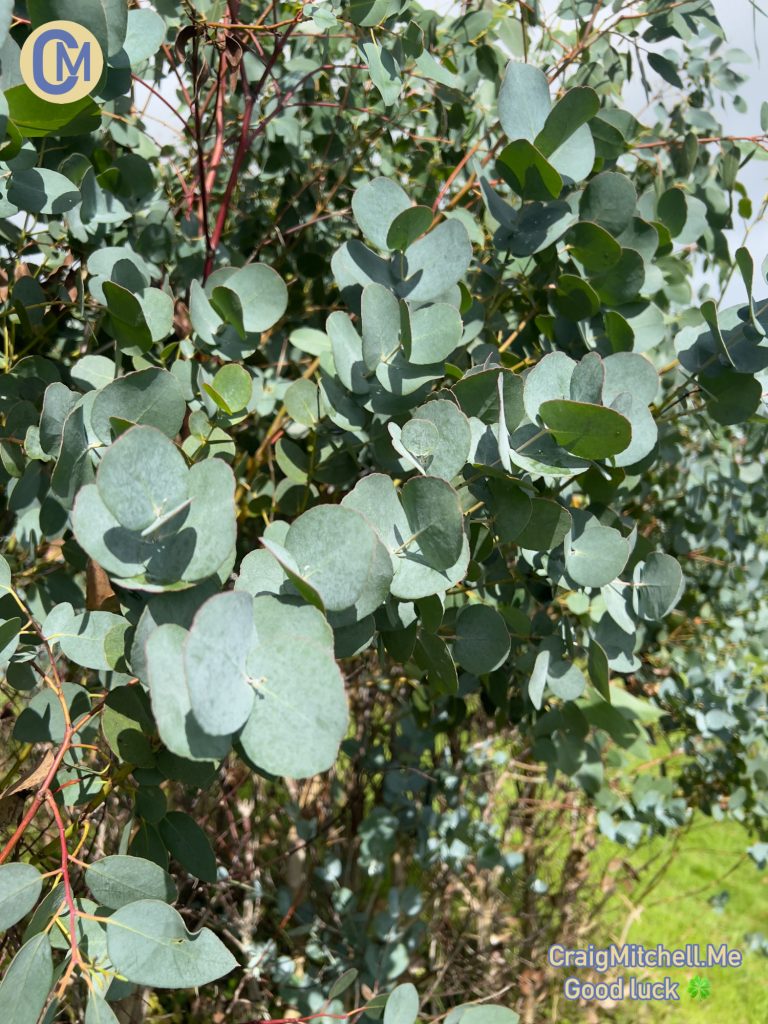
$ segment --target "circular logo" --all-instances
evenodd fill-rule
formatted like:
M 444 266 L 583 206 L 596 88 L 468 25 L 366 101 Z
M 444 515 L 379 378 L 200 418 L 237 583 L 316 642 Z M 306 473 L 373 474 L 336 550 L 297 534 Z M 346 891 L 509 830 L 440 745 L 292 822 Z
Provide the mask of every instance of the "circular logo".
M 104 66 L 104 57 L 100 46 L 94 35 L 82 25 L 66 20 L 48 22 L 34 30 L 24 43 L 20 56 L 20 70 L 24 82 L 35 95 L 49 102 L 58 104 L 71 103 L 88 95 L 95 87 L 101 78 Z

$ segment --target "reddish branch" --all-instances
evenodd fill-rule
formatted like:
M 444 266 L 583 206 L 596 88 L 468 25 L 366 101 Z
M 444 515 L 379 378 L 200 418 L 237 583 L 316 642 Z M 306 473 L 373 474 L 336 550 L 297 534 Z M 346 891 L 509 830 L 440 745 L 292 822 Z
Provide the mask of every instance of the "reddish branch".
M 211 241 L 208 206 L 208 191 L 206 187 L 206 172 L 202 133 L 202 119 L 199 92 L 199 80 L 200 72 L 199 47 L 200 43 L 199 36 L 195 35 L 193 43 L 192 68 L 195 86 L 195 94 L 193 110 L 194 134 L 198 165 L 198 177 L 200 189 L 200 197 L 201 217 L 206 246 L 206 261 L 211 257 Z
M 69 721 L 68 707 L 66 711 L 67 723 L 62 743 L 55 755 L 50 768 L 43 782 L 33 798 L 30 806 L 16 830 L 0 852 L 0 864 L 4 863 L 13 851 L 36 815 L 43 802 L 47 800 L 54 780 L 64 758 L 67 754 L 76 744 L 72 742 L 74 736 L 98 711 L 101 705 L 94 708 L 75 723 Z
M 757 144 L 765 143 L 768 139 L 768 132 L 756 135 L 748 136 L 739 136 L 735 135 L 706 137 L 696 137 L 697 144 L 715 144 L 725 142 L 749 142 Z M 650 142 L 640 143 L 633 145 L 632 149 L 665 148 L 680 144 L 680 140 L 658 140 Z
M 214 118 L 216 130 L 216 136 L 213 148 L 208 163 L 208 169 L 203 188 L 206 192 L 210 193 L 214 186 L 217 171 L 224 153 L 225 128 L 224 117 L 224 107 L 226 96 L 227 61 L 226 53 L 222 52 L 220 56 L 219 70 L 217 78 L 216 93 L 216 104 L 214 114 Z
M 262 121 L 256 129 L 251 129 L 250 124 L 256 102 L 277 60 L 285 48 L 293 30 L 301 19 L 303 11 L 299 10 L 283 35 L 276 43 L 272 53 L 268 60 L 263 73 L 255 88 L 251 89 L 243 66 L 241 63 L 241 80 L 247 97 L 242 117 L 242 125 L 237 147 L 232 162 L 230 173 L 207 250 L 204 272 L 204 279 L 212 273 L 216 253 L 222 237 L 229 213 L 235 189 L 245 157 L 255 137 L 265 128 L 267 123 L 280 111 L 280 107 Z M 201 181 L 205 180 L 203 175 Z
M 65 901 L 69 914 L 69 925 L 71 958 L 59 984 L 59 993 L 64 991 L 75 968 L 84 966 L 78 947 L 76 927 L 78 914 L 69 871 L 70 855 L 67 844 L 66 828 L 51 788 L 65 755 L 72 749 L 80 745 L 73 740 L 79 730 L 97 713 L 101 705 L 97 705 L 73 724 L 64 693 L 62 682 L 50 643 L 22 601 L 14 591 L 10 591 L 11 595 L 29 616 L 28 624 L 36 631 L 47 653 L 51 668 L 52 679 L 39 670 L 47 684 L 55 693 L 61 707 L 65 724 L 63 740 L 56 754 L 52 757 L 50 766 L 28 809 L 17 828 L 0 853 L 0 864 L 4 863 L 14 850 L 35 817 L 43 802 L 46 802 L 53 816 L 60 843 L 60 865 Z
M 40 807 L 50 790 L 51 784 L 69 748 L 65 734 L 65 741 L 55 756 L 47 776 L 40 788 L 35 795 L 29 808 L 19 825 L 0 853 L 0 864 L 4 863 L 13 851 L 36 815 Z
M 65 733 L 61 747 L 54 757 L 47 775 L 32 801 L 30 806 L 16 830 L 0 853 L 0 864 L 4 863 L 18 843 L 39 809 L 49 790 L 63 759 L 70 748 L 75 730 L 72 724 L 67 704 L 63 692 L 62 683 L 50 645 L 41 629 L 30 614 L 29 622 L 38 634 L 46 650 L 51 666 L 53 677 L 52 682 L 43 673 L 43 677 L 56 695 L 62 708 L 65 724 Z M 11 595 L 25 612 L 29 614 L 24 604 L 12 590 Z M 80 728 L 91 716 L 92 712 L 77 724 Z
M 73 723 L 63 690 L 62 680 L 49 642 L 39 625 L 14 590 L 10 590 L 9 593 L 28 617 L 28 622 L 38 635 L 50 662 L 53 679 L 49 679 L 44 673 L 40 673 L 57 698 L 61 707 L 65 725 L 64 737 L 59 749 L 54 756 L 49 769 L 21 822 L 11 837 L 0 852 L 0 864 L 4 863 L 13 851 L 36 815 L 44 800 L 48 800 L 53 781 L 66 754 L 75 746 L 74 737 L 100 709 L 103 704 L 98 704 L 80 718 L 77 722 Z
M 462 158 L 451 173 L 439 192 L 432 206 L 432 212 L 437 213 L 441 202 L 456 178 L 460 173 L 472 157 L 478 150 L 481 146 L 481 142 L 477 142 L 471 148 Z
M 174 57 L 170 48 L 167 44 L 163 44 L 162 49 L 171 69 L 176 77 L 181 91 L 186 103 L 191 109 L 193 105 L 192 98 L 189 93 L 179 71 L 177 62 Z
M 67 980 L 75 966 L 82 965 L 77 942 L 77 921 L 78 911 L 75 903 L 69 870 L 69 863 L 70 857 L 67 844 L 66 831 L 59 809 L 53 796 L 50 791 L 46 791 L 45 798 L 52 812 L 58 832 L 61 852 L 61 870 L 65 901 L 69 914 L 69 920 L 71 959 L 67 970 L 62 978 L 61 988 L 66 987 Z
M 132 72 L 131 76 L 132 80 L 138 83 L 148 90 L 152 95 L 166 106 L 182 124 L 186 131 L 187 123 L 176 108 L 156 89 L 148 82 Z

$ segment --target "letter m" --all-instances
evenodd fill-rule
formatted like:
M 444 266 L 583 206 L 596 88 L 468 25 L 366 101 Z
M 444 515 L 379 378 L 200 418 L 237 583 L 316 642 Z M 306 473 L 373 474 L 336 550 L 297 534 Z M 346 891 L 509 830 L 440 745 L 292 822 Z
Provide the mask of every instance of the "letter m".
M 721 967 L 728 966 L 727 956 L 728 952 L 728 948 L 726 944 L 721 944 L 718 948 L 712 944 L 708 944 L 708 956 L 707 958 L 709 966 L 719 966 Z
M 90 79 L 90 42 L 83 43 L 74 62 L 70 58 L 68 49 L 64 41 L 59 41 L 57 46 L 56 57 L 57 79 L 63 82 L 65 75 L 65 66 L 72 77 L 77 78 L 79 69 L 83 66 L 83 76 L 86 81 Z

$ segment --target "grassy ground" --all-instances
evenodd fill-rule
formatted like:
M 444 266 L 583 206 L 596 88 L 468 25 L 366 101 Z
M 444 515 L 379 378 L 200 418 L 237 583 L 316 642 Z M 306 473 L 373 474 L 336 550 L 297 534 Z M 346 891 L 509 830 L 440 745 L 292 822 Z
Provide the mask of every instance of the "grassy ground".
M 641 911 L 626 930 L 623 942 L 676 948 L 691 944 L 723 943 L 744 953 L 742 968 L 714 968 L 697 972 L 709 980 L 712 994 L 704 1001 L 690 999 L 686 991 L 688 981 L 697 971 L 671 968 L 635 973 L 655 981 L 667 976 L 680 983 L 681 1002 L 646 1004 L 631 1002 L 600 1012 L 599 1018 L 629 1024 L 666 1024 L 671 1021 L 710 1024 L 766 1024 L 768 1020 L 768 957 L 748 950 L 744 934 L 761 931 L 768 937 L 768 872 L 759 872 L 750 860 L 741 858 L 747 841 L 745 834 L 737 825 L 712 822 L 705 818 L 697 818 L 689 832 L 680 840 L 678 849 L 656 887 L 640 900 Z M 669 840 L 658 840 L 642 851 L 629 855 L 629 861 L 639 867 L 654 852 L 669 853 Z M 611 923 L 611 934 L 604 937 L 606 941 L 614 940 L 626 926 L 628 906 Z M 615 856 L 616 847 L 611 845 L 611 856 Z

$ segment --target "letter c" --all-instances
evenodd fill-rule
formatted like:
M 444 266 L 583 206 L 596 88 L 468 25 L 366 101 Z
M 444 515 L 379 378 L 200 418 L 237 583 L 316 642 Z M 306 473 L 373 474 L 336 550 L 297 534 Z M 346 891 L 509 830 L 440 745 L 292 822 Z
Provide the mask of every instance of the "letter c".
M 565 962 L 564 957 L 565 947 L 557 944 L 550 947 L 548 953 L 548 961 L 551 966 L 557 968 L 563 967 Z
M 51 83 L 45 78 L 44 59 L 46 46 L 52 42 L 60 42 L 70 49 L 76 49 L 79 43 L 72 34 L 65 29 L 53 28 L 43 32 L 35 39 L 32 60 L 33 75 L 35 83 L 41 91 L 53 95 L 62 95 L 70 91 L 77 81 L 76 75 L 70 75 L 60 83 Z

